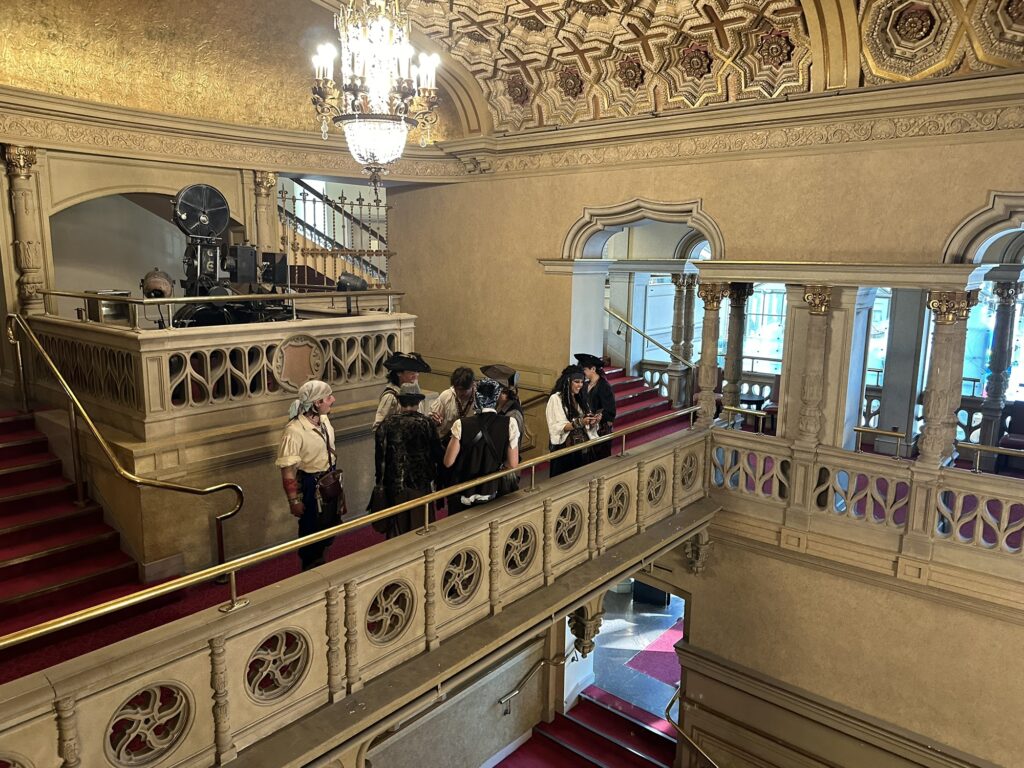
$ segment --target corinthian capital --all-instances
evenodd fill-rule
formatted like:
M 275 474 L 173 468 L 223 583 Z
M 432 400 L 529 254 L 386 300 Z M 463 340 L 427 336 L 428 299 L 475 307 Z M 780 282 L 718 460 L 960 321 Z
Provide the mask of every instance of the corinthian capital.
M 997 302 L 1002 305 L 1011 306 L 1015 304 L 1024 284 L 1017 282 L 996 282 L 993 288 L 993 292 L 997 298 Z
M 739 303 L 744 303 L 753 293 L 753 283 L 743 283 L 733 282 L 729 284 L 729 296 L 730 302 L 734 304 Z
M 677 273 L 672 273 L 672 283 L 678 288 L 690 288 L 696 286 L 697 282 L 697 275 L 693 274 Z
M 803 299 L 809 306 L 809 312 L 813 315 L 827 315 L 830 309 L 831 295 L 831 286 L 823 285 L 805 285 Z
M 706 309 L 711 310 L 715 310 L 719 309 L 723 298 L 729 294 L 729 290 L 730 284 L 725 282 L 701 282 L 698 288 L 698 296 L 704 303 Z
M 977 303 L 978 291 L 928 291 L 927 307 L 932 311 L 934 320 L 937 325 L 950 325 L 962 320 L 966 321 L 971 307 Z
M 11 145 L 7 145 L 5 149 L 5 157 L 8 176 L 13 178 L 18 177 L 27 179 L 31 177 L 31 168 L 37 163 L 36 149 L 33 147 L 27 147 Z
M 276 172 L 270 171 L 263 171 L 257 170 L 255 173 L 255 184 L 257 195 L 266 196 L 277 187 L 278 177 Z

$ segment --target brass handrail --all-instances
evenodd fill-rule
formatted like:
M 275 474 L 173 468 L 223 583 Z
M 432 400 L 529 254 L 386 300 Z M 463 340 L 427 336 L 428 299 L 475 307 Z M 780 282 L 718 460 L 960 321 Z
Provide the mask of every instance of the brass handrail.
M 383 289 L 371 289 L 360 291 L 341 291 L 309 293 L 279 293 L 243 294 L 219 296 L 191 296 L 156 298 L 143 298 L 47 289 L 37 289 L 39 295 L 88 300 L 98 300 L 108 303 L 120 303 L 141 306 L 153 306 L 173 304 L 191 304 L 253 302 L 268 302 L 318 300 L 332 297 L 339 298 L 367 296 L 372 297 L 388 297 L 403 296 L 405 292 Z
M 313 543 L 337 536 L 420 506 L 424 507 L 424 526 L 416 533 L 425 535 L 430 533 L 429 520 L 430 503 L 448 496 L 526 469 L 531 469 L 531 491 L 535 489 L 535 467 L 543 463 L 622 436 L 624 444 L 627 435 L 686 415 L 690 416 L 690 428 L 693 428 L 693 414 L 700 408 L 693 406 L 656 417 L 627 427 L 619 432 L 545 454 L 521 463 L 515 468 L 503 470 L 434 492 L 404 503 L 348 521 L 316 533 L 287 542 L 153 586 L 119 598 L 0 637 L 0 650 L 116 611 L 155 598 L 222 576 L 227 575 L 230 586 L 231 602 L 220 607 L 222 611 L 229 612 L 245 606 L 249 601 L 237 597 L 236 571 L 240 570 L 297 550 Z
M 1016 449 L 1009 449 L 997 446 L 991 446 L 972 443 L 964 441 L 954 440 L 954 447 L 958 450 L 966 448 L 975 451 L 973 473 L 981 473 L 980 462 L 982 453 L 989 453 L 1011 457 L 1024 458 L 1024 450 Z
M 764 419 L 768 417 L 769 413 L 765 411 L 751 408 L 745 408 L 734 406 L 723 406 L 722 411 L 745 416 L 752 415 L 757 419 L 757 434 L 763 434 L 763 427 Z M 730 426 L 736 420 L 730 419 Z
M 681 692 L 681 687 L 677 687 L 676 691 L 666 706 L 664 713 L 666 721 L 668 721 L 685 741 L 688 747 L 698 754 L 698 756 L 706 762 L 708 768 L 718 768 L 717 764 L 685 733 L 680 723 L 672 719 L 671 714 L 671 709 L 673 704 L 680 700 Z M 696 768 L 706 768 L 703 765 Z
M 669 355 L 672 359 L 690 368 L 697 368 L 696 364 L 674 353 L 668 348 L 644 332 L 633 325 L 626 319 L 613 310 L 608 307 L 604 307 L 604 311 L 618 321 L 622 323 Z
M 896 438 L 896 444 L 894 457 L 897 461 L 901 459 L 900 452 L 902 442 L 906 437 L 906 432 L 895 429 L 889 430 L 885 430 L 868 427 L 854 427 L 853 431 L 856 433 L 856 452 L 863 453 L 861 446 L 863 435 L 866 434 Z
M 219 563 L 225 562 L 223 527 L 224 522 L 237 514 L 244 504 L 244 495 L 240 485 L 233 483 L 221 483 L 205 488 L 198 488 L 165 481 L 140 477 L 122 467 L 111 447 L 102 435 L 78 398 L 23 316 L 9 313 L 6 320 L 6 335 L 9 343 L 15 345 L 24 410 L 27 410 L 27 389 L 20 344 L 14 326 L 19 327 L 62 388 L 69 401 L 69 427 L 72 439 L 77 489 L 80 503 L 84 500 L 80 453 L 79 452 L 77 419 L 79 415 L 86 425 L 114 470 L 120 477 L 137 486 L 143 486 L 196 495 L 205 495 L 231 489 L 236 495 L 236 504 L 230 511 L 216 516 L 217 554 Z

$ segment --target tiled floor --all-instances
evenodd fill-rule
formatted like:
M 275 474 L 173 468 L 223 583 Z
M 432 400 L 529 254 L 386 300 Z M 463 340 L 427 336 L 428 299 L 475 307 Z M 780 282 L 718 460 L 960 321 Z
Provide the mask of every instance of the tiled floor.
M 664 717 L 664 708 L 675 692 L 675 688 L 624 665 L 637 653 L 644 649 L 683 615 L 685 601 L 673 595 L 670 605 L 665 607 L 634 603 L 631 595 L 608 592 L 604 602 L 605 615 L 597 638 L 594 661 L 595 685 L 660 717 Z M 678 715 L 674 707 L 673 717 Z

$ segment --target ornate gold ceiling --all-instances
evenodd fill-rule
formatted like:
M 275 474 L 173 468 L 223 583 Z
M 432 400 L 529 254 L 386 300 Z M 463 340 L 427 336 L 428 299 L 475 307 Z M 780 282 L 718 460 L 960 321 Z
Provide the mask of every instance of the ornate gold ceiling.
M 527 127 L 571 124 L 603 118 L 625 117 L 732 101 L 775 98 L 785 94 L 804 92 L 810 88 L 811 44 L 799 0 L 596 0 L 410 0 L 409 9 L 416 25 L 469 68 L 480 83 L 491 108 L 497 130 L 515 131 Z

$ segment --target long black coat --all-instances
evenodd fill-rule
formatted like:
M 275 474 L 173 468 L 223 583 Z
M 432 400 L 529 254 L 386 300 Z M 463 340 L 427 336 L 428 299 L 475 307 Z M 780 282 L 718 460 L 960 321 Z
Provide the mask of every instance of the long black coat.
M 582 393 L 585 402 L 591 413 L 600 413 L 602 417 L 598 432 L 600 436 L 611 432 L 613 423 L 616 417 L 616 406 L 614 394 L 610 385 L 604 377 L 600 377 L 596 385 L 591 388 L 588 381 Z

